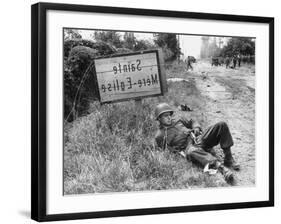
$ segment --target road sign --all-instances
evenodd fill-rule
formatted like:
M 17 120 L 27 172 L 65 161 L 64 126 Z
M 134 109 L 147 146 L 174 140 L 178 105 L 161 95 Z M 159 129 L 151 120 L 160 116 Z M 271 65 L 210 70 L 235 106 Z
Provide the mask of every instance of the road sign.
M 166 80 L 164 71 L 161 67 L 160 61 L 163 61 L 161 52 L 157 50 L 151 50 L 149 51 L 145 51 L 119 55 L 115 55 L 110 57 L 95 59 L 95 69 L 98 89 L 99 91 L 100 102 L 104 103 L 107 102 L 120 101 L 134 99 L 139 99 L 143 97 L 162 95 L 166 89 Z

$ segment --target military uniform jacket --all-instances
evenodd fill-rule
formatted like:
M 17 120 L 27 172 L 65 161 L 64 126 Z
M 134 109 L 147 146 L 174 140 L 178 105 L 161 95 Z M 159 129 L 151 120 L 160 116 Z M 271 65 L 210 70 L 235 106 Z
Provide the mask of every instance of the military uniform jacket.
M 171 151 L 182 151 L 186 149 L 190 142 L 190 134 L 191 130 L 197 127 L 200 128 L 200 125 L 196 122 L 191 119 L 189 120 L 182 117 L 182 118 L 176 120 L 172 120 L 172 124 L 170 126 L 166 127 L 162 125 L 160 125 L 159 129 L 156 134 L 155 139 L 157 146 L 163 149 L 168 149 Z

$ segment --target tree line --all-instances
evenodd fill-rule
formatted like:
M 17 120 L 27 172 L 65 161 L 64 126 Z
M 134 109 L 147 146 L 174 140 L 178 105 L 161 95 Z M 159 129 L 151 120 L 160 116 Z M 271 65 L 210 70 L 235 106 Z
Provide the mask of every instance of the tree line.
M 200 54 L 201 58 L 222 57 L 232 57 L 236 55 L 240 55 L 244 57 L 245 58 L 251 58 L 256 55 L 255 54 L 255 39 L 250 37 L 228 37 L 230 38 L 214 37 L 204 36 L 200 39 L 202 39 L 201 51 Z

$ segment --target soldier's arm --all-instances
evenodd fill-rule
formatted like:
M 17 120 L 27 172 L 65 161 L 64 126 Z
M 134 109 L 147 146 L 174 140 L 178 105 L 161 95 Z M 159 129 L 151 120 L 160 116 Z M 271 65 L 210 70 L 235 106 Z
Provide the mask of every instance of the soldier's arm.
M 196 129 L 197 127 L 201 132 L 202 128 L 201 130 L 201 124 L 200 126 L 199 122 L 192 120 L 192 129 Z
M 181 120 L 186 127 L 190 129 L 194 129 L 197 128 L 201 130 L 201 128 L 200 124 L 196 121 L 192 119 L 187 119 L 183 117 L 182 119 L 181 117 Z

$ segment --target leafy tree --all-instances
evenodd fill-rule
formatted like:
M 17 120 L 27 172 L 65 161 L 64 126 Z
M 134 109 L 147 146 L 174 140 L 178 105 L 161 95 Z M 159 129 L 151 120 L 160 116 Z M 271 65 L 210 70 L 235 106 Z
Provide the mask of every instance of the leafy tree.
M 115 48 L 110 45 L 106 43 L 101 41 L 95 42 L 90 40 L 80 39 L 72 39 L 70 40 L 65 40 L 64 43 L 64 57 L 68 57 L 71 50 L 73 48 L 76 46 L 83 46 L 91 48 L 97 51 L 98 56 L 112 54 L 115 52 Z
M 124 37 L 124 42 L 123 47 L 126 48 L 133 50 L 134 50 L 136 43 L 136 39 L 134 35 L 134 33 L 130 32 L 125 32 L 124 36 L 123 39 Z
M 64 29 L 64 40 L 77 39 L 81 39 L 82 37 L 81 35 L 77 30 L 73 29 Z
M 255 40 L 251 39 L 253 38 L 243 37 L 236 37 L 229 39 L 229 40 L 226 46 L 223 47 L 221 54 L 225 56 L 226 55 L 230 55 L 230 56 L 235 54 L 250 55 L 255 55 Z
M 181 52 L 179 46 L 176 34 L 166 33 L 160 33 L 158 34 L 154 34 L 154 40 L 155 44 L 163 49 L 164 55 L 166 51 L 168 54 L 169 52 L 169 56 L 164 58 L 166 58 L 166 60 L 174 60 L 178 58 Z
M 135 44 L 134 50 L 137 51 L 145 50 L 155 48 L 155 45 L 154 45 L 148 41 L 146 40 L 137 40 L 136 39 Z
M 215 37 L 209 46 L 208 53 L 208 57 L 216 57 L 220 55 L 220 51 L 221 51 L 217 44 L 216 39 Z
M 202 36 L 201 40 L 202 40 L 201 50 L 200 54 L 201 58 L 217 57 L 220 56 L 221 52 L 221 48 L 218 46 L 221 44 L 220 40 L 217 44 L 217 39 L 216 37 Z
M 117 48 L 116 51 L 117 54 L 131 53 L 134 52 L 130 49 L 126 48 Z
M 203 36 L 201 37 L 202 43 L 200 53 L 200 57 L 202 58 L 206 58 L 208 57 L 209 41 L 209 37 L 207 36 Z
M 100 41 L 105 42 L 108 44 L 110 44 L 117 48 L 119 48 L 123 47 L 122 45 L 121 36 L 118 32 L 114 31 L 95 31 L 94 34 L 94 38 L 96 41 Z
M 95 80 L 90 66 L 93 61 L 95 57 L 107 55 L 112 54 L 116 52 L 111 46 L 103 42 L 95 42 L 88 40 L 76 40 L 70 40 L 64 41 L 64 117 L 67 121 L 71 121 L 82 114 L 86 112 L 89 107 L 89 101 L 97 98 L 97 92 L 95 88 Z

